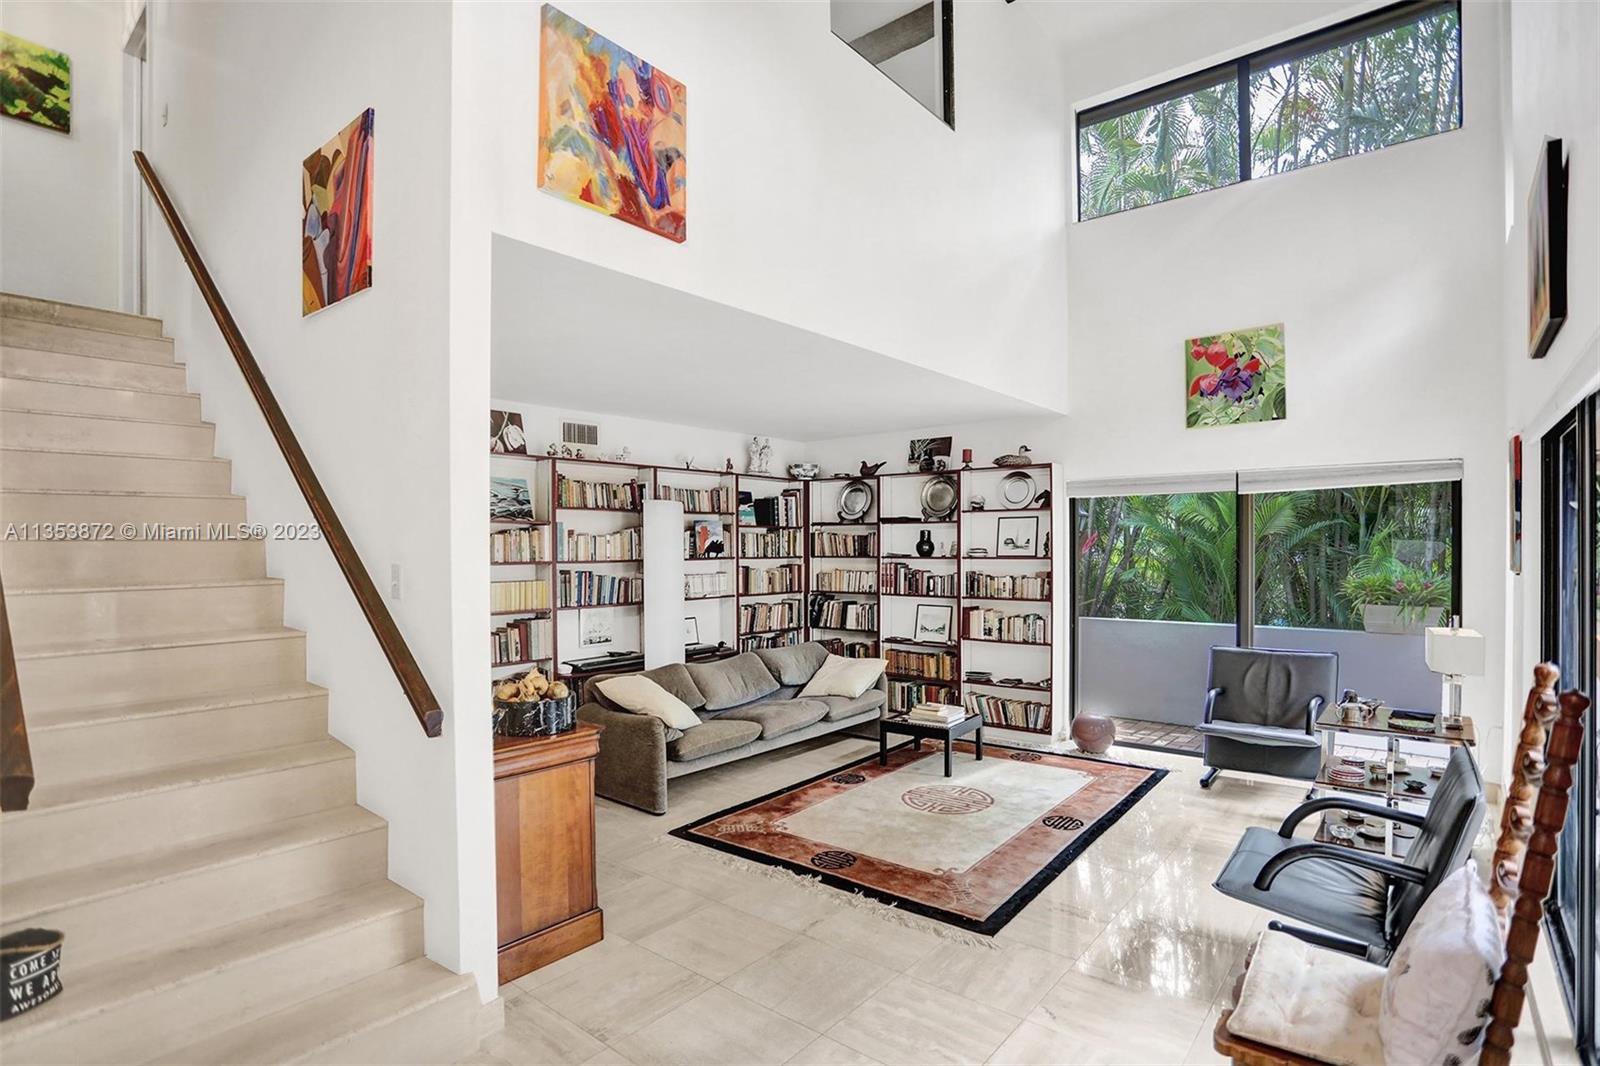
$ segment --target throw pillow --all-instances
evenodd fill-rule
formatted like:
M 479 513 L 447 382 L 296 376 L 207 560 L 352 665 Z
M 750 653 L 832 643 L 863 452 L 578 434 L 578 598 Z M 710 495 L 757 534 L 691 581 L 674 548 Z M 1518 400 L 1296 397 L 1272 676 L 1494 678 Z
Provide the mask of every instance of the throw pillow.
M 660 718 L 669 728 L 687 730 L 701 724 L 701 720 L 686 704 L 654 681 L 641 675 L 635 674 L 610 678 L 597 683 L 596 687 L 611 701 L 628 712 Z
M 1493 903 L 1470 863 L 1447 876 L 1421 906 L 1390 962 L 1384 984 L 1379 1023 L 1386 1061 L 1398 1063 L 1459 1063 L 1475 1059 L 1487 1025 L 1491 994 L 1504 957 L 1503 935 Z
M 802 698 L 820 696 L 843 696 L 853 699 L 858 698 L 875 683 L 885 670 L 887 661 L 883 658 L 851 658 L 830 654 L 798 695 Z

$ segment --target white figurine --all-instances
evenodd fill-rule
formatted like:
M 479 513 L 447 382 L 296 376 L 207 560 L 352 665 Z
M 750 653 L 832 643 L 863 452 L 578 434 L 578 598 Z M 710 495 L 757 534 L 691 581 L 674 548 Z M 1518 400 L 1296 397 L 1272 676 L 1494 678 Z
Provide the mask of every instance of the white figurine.
M 770 438 L 760 437 L 752 437 L 748 447 L 748 454 L 747 473 L 754 474 L 766 474 L 770 472 L 771 450 Z

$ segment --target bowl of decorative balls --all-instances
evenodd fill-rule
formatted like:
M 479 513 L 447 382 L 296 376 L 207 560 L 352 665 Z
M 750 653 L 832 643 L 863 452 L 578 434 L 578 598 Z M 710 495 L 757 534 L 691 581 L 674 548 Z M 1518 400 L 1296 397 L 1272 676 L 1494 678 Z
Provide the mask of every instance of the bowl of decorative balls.
M 507 736 L 525 736 L 554 735 L 573 729 L 575 724 L 573 696 L 568 686 L 560 681 L 552 681 L 536 668 L 524 674 L 501 679 L 494 684 L 494 732 Z

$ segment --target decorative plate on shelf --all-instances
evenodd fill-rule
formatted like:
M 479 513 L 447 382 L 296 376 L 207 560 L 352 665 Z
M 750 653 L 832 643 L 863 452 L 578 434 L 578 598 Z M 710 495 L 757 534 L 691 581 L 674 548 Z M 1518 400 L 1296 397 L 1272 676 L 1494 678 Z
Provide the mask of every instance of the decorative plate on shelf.
M 841 490 L 838 505 L 839 518 L 842 522 L 858 521 L 864 518 L 873 505 L 874 493 L 871 485 L 863 479 L 852 479 L 845 484 Z
M 943 475 L 931 478 L 924 484 L 921 494 L 921 506 L 924 518 L 931 520 L 947 520 L 956 510 L 959 505 L 959 497 L 956 480 L 951 476 Z
M 1012 509 L 1024 508 L 1031 504 L 1037 493 L 1035 482 L 1030 474 L 1020 471 L 1015 471 L 1006 475 L 1001 481 L 999 490 L 1002 501 L 1007 508 Z

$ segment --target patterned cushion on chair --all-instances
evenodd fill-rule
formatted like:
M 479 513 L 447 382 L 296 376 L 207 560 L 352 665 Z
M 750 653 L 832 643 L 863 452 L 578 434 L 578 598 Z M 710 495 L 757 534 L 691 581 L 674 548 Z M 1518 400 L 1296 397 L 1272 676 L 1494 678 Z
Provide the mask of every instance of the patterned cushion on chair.
M 1379 1027 L 1380 1002 L 1385 972 L 1383 968 L 1346 954 L 1314 946 L 1283 932 L 1269 930 L 1261 934 L 1253 953 L 1236 1006 L 1226 1028 L 1236 1036 L 1340 1066 L 1366 1066 L 1386 1062 L 1409 1062 L 1413 1060 L 1386 1058 Z

